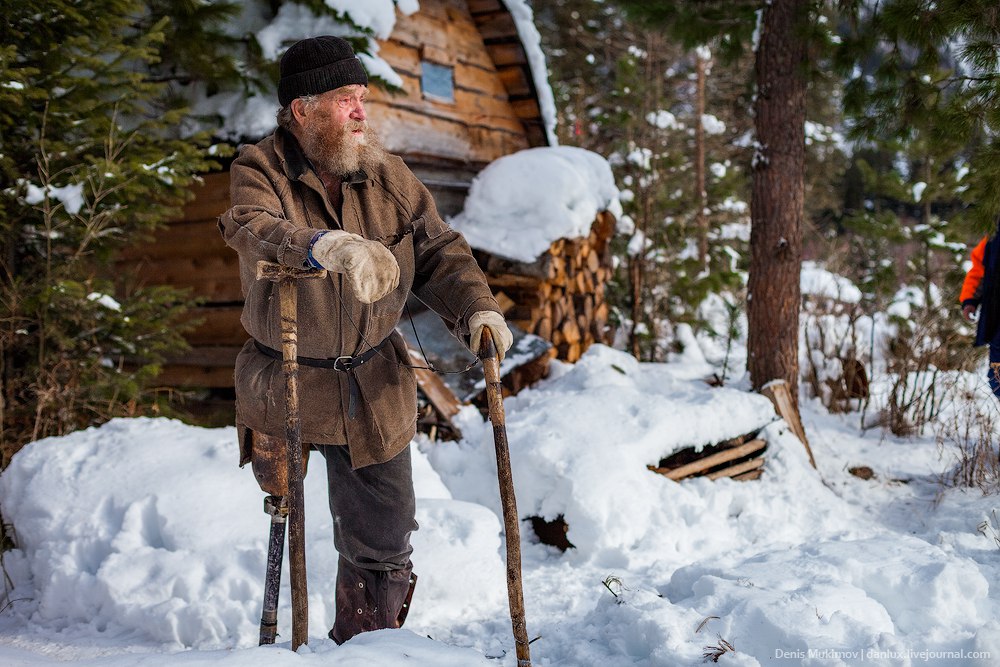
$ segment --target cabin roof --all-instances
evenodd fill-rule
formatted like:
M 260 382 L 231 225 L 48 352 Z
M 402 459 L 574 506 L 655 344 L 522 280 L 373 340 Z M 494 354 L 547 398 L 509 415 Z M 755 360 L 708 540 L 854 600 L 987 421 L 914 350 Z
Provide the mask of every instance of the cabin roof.
M 509 100 L 525 126 L 530 147 L 550 145 L 541 108 L 539 92 L 535 83 L 530 61 L 513 15 L 501 0 L 467 0 L 469 10 L 482 37 L 488 53 L 507 91 Z

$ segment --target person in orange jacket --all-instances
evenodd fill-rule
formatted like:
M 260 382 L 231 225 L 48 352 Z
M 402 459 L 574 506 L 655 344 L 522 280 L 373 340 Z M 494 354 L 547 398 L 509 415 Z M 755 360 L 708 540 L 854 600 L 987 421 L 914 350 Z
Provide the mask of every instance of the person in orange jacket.
M 996 235 L 984 238 L 973 249 L 970 256 L 972 264 L 966 275 L 960 295 L 963 315 L 969 322 L 976 321 L 975 312 L 979 310 L 974 346 L 989 345 L 989 369 L 987 373 L 990 387 L 995 395 L 1000 399 L 1000 325 L 1000 283 L 998 273 L 1000 269 L 1000 242 Z

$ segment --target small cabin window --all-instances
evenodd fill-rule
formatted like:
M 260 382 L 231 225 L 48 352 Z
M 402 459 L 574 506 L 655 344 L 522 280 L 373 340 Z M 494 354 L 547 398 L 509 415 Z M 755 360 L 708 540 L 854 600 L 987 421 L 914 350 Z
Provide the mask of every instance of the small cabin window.
M 421 66 L 422 71 L 421 86 L 424 96 L 435 101 L 450 103 L 455 103 L 453 68 L 423 60 Z

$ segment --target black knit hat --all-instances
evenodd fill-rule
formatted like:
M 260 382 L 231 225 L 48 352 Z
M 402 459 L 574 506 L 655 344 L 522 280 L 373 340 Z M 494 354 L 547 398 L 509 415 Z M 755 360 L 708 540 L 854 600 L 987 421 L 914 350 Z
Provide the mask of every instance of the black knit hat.
M 278 98 L 281 106 L 285 107 L 296 98 L 312 94 L 320 94 L 344 86 L 354 84 L 368 85 L 368 77 L 360 61 L 347 41 L 335 36 L 319 36 L 302 40 L 292 45 L 282 56 L 280 62 L 280 78 L 278 86 Z

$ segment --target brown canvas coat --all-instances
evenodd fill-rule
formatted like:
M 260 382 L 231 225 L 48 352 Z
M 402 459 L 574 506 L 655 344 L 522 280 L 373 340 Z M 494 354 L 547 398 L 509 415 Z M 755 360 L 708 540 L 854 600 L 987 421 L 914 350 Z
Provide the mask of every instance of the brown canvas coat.
M 500 310 L 464 238 L 442 220 L 428 191 L 397 156 L 392 156 L 373 174 L 358 172 L 341 182 L 342 216 L 338 218 L 325 188 L 292 135 L 281 129 L 257 144 L 244 147 L 231 168 L 231 207 L 218 221 L 226 243 L 238 252 L 244 304 L 241 321 L 251 338 L 238 355 L 235 370 L 237 421 L 242 437 L 246 428 L 277 437 L 284 437 L 284 380 L 281 362 L 259 352 L 252 339 L 276 350 L 281 350 L 279 301 L 276 282 L 256 279 L 256 263 L 262 259 L 293 267 L 308 268 L 308 245 L 318 229 L 341 229 L 381 242 L 392 251 L 400 267 L 399 287 L 374 304 L 359 303 L 341 274 L 298 282 L 298 356 L 326 359 L 358 355 L 386 341 L 371 360 L 354 370 L 361 396 L 354 419 L 348 419 L 349 384 L 346 372 L 307 366 L 299 367 L 298 390 L 303 442 L 348 445 L 354 468 L 389 460 L 406 447 L 414 435 L 417 413 L 414 371 L 398 364 L 410 362 L 402 338 L 395 330 L 410 291 L 442 317 L 456 335 L 468 340 L 468 318 L 478 310 Z M 252 455 L 243 449 L 241 465 Z

